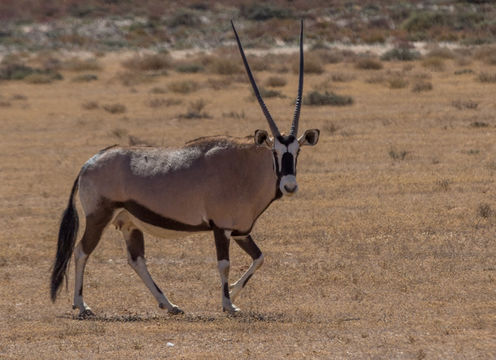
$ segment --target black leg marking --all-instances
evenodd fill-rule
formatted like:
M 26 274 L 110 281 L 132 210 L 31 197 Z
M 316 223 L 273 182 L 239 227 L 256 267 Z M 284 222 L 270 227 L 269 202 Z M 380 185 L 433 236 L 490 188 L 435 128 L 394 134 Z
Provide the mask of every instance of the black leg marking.
M 239 238 L 235 238 L 236 243 L 254 260 L 258 258 L 262 255 L 261 251 L 253 240 L 250 234 L 244 238 L 240 239 Z
M 223 230 L 216 228 L 214 230 L 215 243 L 216 247 L 217 259 L 218 261 L 225 260 L 229 261 L 229 250 L 230 240 L 225 234 L 224 230 Z
M 127 248 L 133 262 L 136 262 L 137 258 L 140 257 L 144 258 L 144 239 L 143 234 L 140 230 L 136 229 L 133 229 L 130 234 L 129 239 L 127 242 Z
M 224 296 L 229 299 L 230 299 L 229 288 L 228 284 L 226 283 L 228 282 L 224 283 L 223 288 Z
M 247 283 L 251 278 L 253 274 L 250 274 L 244 282 L 242 286 L 243 289 Z
M 153 280 L 153 283 L 157 291 L 161 294 L 163 294 L 163 292 L 161 290 Z

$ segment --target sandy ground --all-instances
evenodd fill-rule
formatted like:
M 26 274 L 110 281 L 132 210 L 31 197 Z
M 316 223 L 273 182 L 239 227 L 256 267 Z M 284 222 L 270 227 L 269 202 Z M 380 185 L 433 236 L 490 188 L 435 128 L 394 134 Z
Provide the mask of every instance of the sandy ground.
M 306 92 L 325 83 L 336 92 L 354 97 L 352 107 L 303 106 L 300 129 L 319 127 L 322 135 L 317 147 L 303 149 L 298 162 L 299 195 L 273 203 L 258 222 L 252 235 L 264 252 L 266 261 L 236 302 L 243 311 L 239 317 L 226 316 L 221 311 L 219 282 L 212 233 L 184 234 L 176 240 L 146 237 L 147 258 L 151 273 L 170 298 L 187 312 L 172 318 L 157 307 L 155 301 L 127 263 L 121 234 L 109 228 L 88 263 L 84 298 L 98 316 L 92 320 L 79 321 L 71 309 L 74 272 L 71 266 L 67 291 L 63 290 L 54 305 L 48 297 L 49 274 L 54 255 L 60 215 L 66 204 L 73 181 L 83 163 L 100 149 L 115 143 L 127 144 L 130 137 L 161 146 L 179 146 L 189 139 L 211 134 L 250 135 L 258 128 L 268 128 L 257 105 L 249 97 L 249 86 L 244 77 L 227 82 L 224 88 L 213 90 L 209 79 L 224 80 L 230 76 L 175 73 L 127 86 L 121 83 L 123 69 L 113 56 L 99 59 L 104 69 L 96 72 L 99 80 L 86 83 L 72 82 L 78 74 L 64 71 L 64 80 L 46 84 L 0 82 L 0 200 L 0 358 L 86 359 L 90 358 L 281 359 L 285 358 L 360 359 L 488 359 L 496 357 L 496 307 L 495 172 L 495 84 L 483 84 L 474 79 L 480 71 L 496 72 L 476 61 L 462 67 L 447 59 L 444 71 L 432 72 L 417 62 L 411 67 L 392 62 L 379 71 L 356 70 L 350 62 L 327 66 L 324 74 L 306 76 Z M 297 76 L 286 72 L 287 85 L 280 90 L 287 98 L 266 99 L 279 128 L 289 128 Z M 189 94 L 151 91 L 185 79 L 197 81 L 199 88 Z M 249 265 L 249 258 L 233 244 L 231 278 L 239 276 Z M 209 119 L 182 119 L 191 101 L 204 99 Z M 411 83 L 406 88 L 392 89 L 386 83 L 369 81 L 379 74 L 386 78 L 397 71 Z M 411 92 L 417 78 L 425 78 L 433 84 L 432 91 Z M 126 106 L 124 113 L 111 114 L 103 106 L 118 103 Z M 347 82 L 326 81 L 333 73 L 350 76 Z M 260 82 L 275 74 L 256 72 Z M 478 104 L 475 110 L 464 105 L 468 100 Z M 464 67 L 474 73 L 453 74 Z M 150 105 L 152 99 L 162 99 L 157 106 Z

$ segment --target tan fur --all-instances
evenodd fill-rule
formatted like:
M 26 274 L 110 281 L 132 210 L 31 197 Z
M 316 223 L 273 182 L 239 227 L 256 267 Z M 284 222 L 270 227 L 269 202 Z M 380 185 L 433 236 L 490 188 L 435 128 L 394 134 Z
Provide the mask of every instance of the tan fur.
M 80 176 L 80 195 L 86 214 L 91 213 L 102 199 L 118 202 L 134 201 L 165 218 L 169 218 L 188 225 L 196 225 L 212 222 L 218 227 L 232 230 L 249 231 L 255 220 L 275 197 L 277 179 L 274 171 L 271 151 L 263 146 L 256 146 L 249 138 L 209 137 L 193 140 L 180 149 L 171 149 L 152 147 L 113 147 L 95 156 L 84 166 Z

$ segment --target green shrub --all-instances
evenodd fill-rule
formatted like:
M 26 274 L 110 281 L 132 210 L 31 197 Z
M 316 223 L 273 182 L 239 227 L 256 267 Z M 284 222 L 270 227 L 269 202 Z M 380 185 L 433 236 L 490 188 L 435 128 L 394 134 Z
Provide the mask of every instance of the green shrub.
M 285 7 L 278 7 L 275 5 L 268 3 L 258 2 L 260 3 L 255 2 L 249 5 L 243 5 L 241 8 L 241 15 L 250 20 L 263 21 L 274 18 L 284 19 L 293 17 L 293 13 L 289 8 Z
M 381 56 L 381 60 L 386 61 L 391 61 L 395 60 L 402 61 L 412 61 L 420 58 L 420 53 L 414 50 L 413 50 L 406 48 L 400 47 L 402 48 L 394 48 L 386 52 Z
M 346 96 L 338 95 L 332 92 L 325 91 L 324 93 L 315 90 L 306 95 L 303 98 L 303 104 L 308 105 L 321 106 L 319 105 L 341 106 L 352 105 L 354 101 L 352 97 Z

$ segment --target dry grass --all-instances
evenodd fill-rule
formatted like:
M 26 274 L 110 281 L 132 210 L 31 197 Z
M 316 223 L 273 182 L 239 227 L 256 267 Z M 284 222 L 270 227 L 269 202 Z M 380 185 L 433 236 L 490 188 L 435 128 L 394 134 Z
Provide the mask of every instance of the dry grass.
M 389 359 L 487 359 L 496 358 L 496 238 L 494 234 L 496 199 L 494 140 L 496 134 L 493 84 L 480 83 L 471 75 L 455 76 L 452 61 L 445 63 L 449 71 L 432 73 L 433 90 L 427 94 L 391 90 L 387 87 L 361 81 L 339 82 L 337 91 L 354 97 L 353 107 L 303 106 L 300 128 L 321 128 L 321 140 L 315 148 L 302 148 L 298 163 L 299 194 L 274 202 L 259 219 L 251 234 L 265 253 L 265 263 L 235 303 L 244 311 L 239 317 L 230 317 L 221 312 L 219 280 L 212 233 L 183 234 L 176 239 L 162 240 L 146 235 L 146 252 L 150 271 L 169 298 L 187 311 L 185 315 L 172 317 L 160 309 L 127 262 L 121 234 L 109 227 L 89 261 L 84 285 L 85 299 L 98 316 L 92 321 L 76 321 L 72 308 L 73 265 L 69 274 L 69 291 L 62 291 L 56 305 L 49 302 L 48 281 L 61 212 L 66 204 L 71 186 L 82 164 L 97 151 L 116 142 L 181 146 L 186 140 L 210 134 L 250 135 L 256 128 L 268 128 L 256 103 L 249 100 L 250 86 L 246 82 L 216 89 L 204 87 L 180 97 L 186 105 L 155 109 L 149 106 L 151 84 L 135 83 L 133 90 L 111 81 L 121 70 L 118 54 L 110 54 L 99 59 L 104 69 L 98 73 L 99 80 L 75 86 L 71 79 L 74 74 L 62 70 L 65 79 L 41 86 L 18 81 L 1 82 L 1 97 L 12 104 L 0 111 L 0 184 L 0 318 L 0 358 L 13 359 L 121 358 L 250 359 L 362 359 L 366 358 Z M 272 98 L 265 101 L 282 131 L 289 129 L 293 106 L 289 99 Z M 190 103 L 207 98 L 209 119 L 177 120 Z M 168 82 L 194 80 L 203 85 L 213 75 L 172 73 L 156 80 L 158 87 L 167 87 Z M 231 279 L 236 278 L 251 262 L 233 241 Z M 126 104 L 125 116 L 114 116 L 102 110 L 87 111 L 80 105 L 96 101 L 100 104 Z M 362 79 L 371 74 L 354 68 L 352 63 L 325 64 L 325 73 L 348 73 Z M 477 111 L 461 111 L 450 105 L 453 100 L 469 98 L 480 104 Z M 305 79 L 305 95 L 322 81 L 322 76 L 309 74 Z M 288 92 L 296 93 L 297 75 L 286 74 Z M 494 66 L 474 61 L 475 72 L 494 72 Z M 401 63 L 387 62 L 384 70 L 401 71 Z M 388 151 L 407 152 L 403 160 L 392 158 Z M 12 101 L 14 94 L 22 94 L 26 100 Z M 273 73 L 256 74 L 260 82 Z M 489 125 L 485 127 L 469 126 L 475 122 Z

